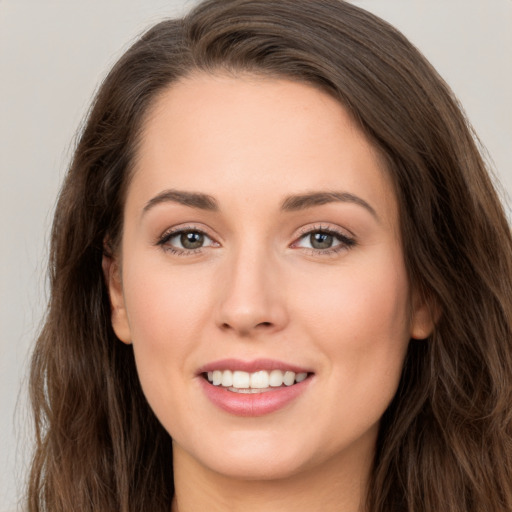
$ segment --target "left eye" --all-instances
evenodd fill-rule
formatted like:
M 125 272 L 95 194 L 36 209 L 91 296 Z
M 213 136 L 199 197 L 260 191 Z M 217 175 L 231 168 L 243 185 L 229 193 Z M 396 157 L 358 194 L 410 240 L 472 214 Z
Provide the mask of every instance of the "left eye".
M 354 244 L 353 240 L 340 234 L 327 231 L 313 231 L 304 235 L 295 243 L 295 247 L 301 247 L 319 250 L 325 250 L 340 246 L 344 246 L 348 247 Z
M 205 234 L 199 231 L 188 230 L 172 233 L 162 241 L 165 245 L 169 245 L 175 248 L 186 250 L 192 250 L 213 245 L 213 241 Z

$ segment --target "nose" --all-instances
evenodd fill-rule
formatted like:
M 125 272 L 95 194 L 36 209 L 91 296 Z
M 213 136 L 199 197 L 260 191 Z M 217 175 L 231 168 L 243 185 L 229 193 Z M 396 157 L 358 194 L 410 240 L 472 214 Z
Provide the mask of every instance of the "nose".
M 217 313 L 217 324 L 223 331 L 230 331 L 242 337 L 252 337 L 265 333 L 273 333 L 282 330 L 288 322 L 288 314 L 283 280 L 276 261 L 265 250 L 244 250 L 232 255 L 226 263 L 222 281 L 218 285 L 219 297 Z

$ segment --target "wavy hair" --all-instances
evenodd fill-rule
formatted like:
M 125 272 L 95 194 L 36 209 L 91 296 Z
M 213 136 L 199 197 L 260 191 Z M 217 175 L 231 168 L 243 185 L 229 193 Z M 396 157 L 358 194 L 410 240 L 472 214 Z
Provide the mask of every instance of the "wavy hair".
M 52 229 L 49 274 L 51 293 L 46 319 L 33 354 L 30 387 L 36 426 L 37 442 L 29 479 L 28 504 L 29 512 L 112 512 L 169 511 L 173 493 L 171 440 L 147 404 L 138 381 L 132 348 L 118 341 L 110 324 L 110 304 L 102 272 L 103 251 L 114 250 L 122 235 L 123 205 L 145 116 L 158 95 L 176 81 L 194 72 L 248 72 L 313 84 L 339 100 L 383 157 L 397 194 L 406 267 L 412 286 L 419 290 L 440 318 L 429 340 L 411 340 L 397 394 L 382 419 L 366 501 L 367 512 L 508 512 L 512 511 L 512 245 L 509 227 L 472 131 L 454 95 L 423 56 L 394 28 L 370 13 L 341 0 L 207 0 L 182 19 L 163 21 L 146 32 L 115 65 L 97 93 L 60 193 Z

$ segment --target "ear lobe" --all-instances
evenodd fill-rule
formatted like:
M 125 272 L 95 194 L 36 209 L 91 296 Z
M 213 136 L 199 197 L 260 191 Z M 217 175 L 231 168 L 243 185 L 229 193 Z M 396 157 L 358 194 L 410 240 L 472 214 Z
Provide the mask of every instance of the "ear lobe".
M 419 293 L 414 293 L 412 303 L 413 306 L 411 320 L 410 336 L 411 338 L 420 340 L 428 338 L 432 333 L 440 317 L 441 312 L 436 304 L 426 298 Z
M 122 286 L 120 267 L 117 259 L 111 256 L 103 255 L 102 263 L 102 267 L 110 299 L 111 311 L 111 320 L 113 329 L 117 337 L 123 342 L 127 344 L 131 344 L 131 334 L 126 310 Z

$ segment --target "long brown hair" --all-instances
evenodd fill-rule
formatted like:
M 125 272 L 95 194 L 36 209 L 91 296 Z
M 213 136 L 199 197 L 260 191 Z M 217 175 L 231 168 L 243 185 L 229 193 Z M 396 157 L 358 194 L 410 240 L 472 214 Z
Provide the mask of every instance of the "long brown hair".
M 152 101 L 170 84 L 192 72 L 243 71 L 312 83 L 339 99 L 382 155 L 395 186 L 399 205 L 404 254 L 410 281 L 431 305 L 439 321 L 429 340 L 411 340 L 397 394 L 383 417 L 367 497 L 368 512 L 511 512 L 512 504 L 512 244 L 509 227 L 470 128 L 452 92 L 423 57 L 400 33 L 374 15 L 340 0 L 210 0 L 202 3 L 183 19 L 163 21 L 140 38 L 115 65 L 98 92 L 61 191 L 53 224 L 50 259 L 51 296 L 45 324 L 35 346 L 31 371 L 31 390 L 37 438 L 28 491 L 28 510 L 55 512 L 169 511 L 173 493 L 171 440 L 150 409 L 139 386 L 132 349 L 115 338 L 110 321 L 110 306 L 101 268 L 103 251 L 115 249 L 122 233 L 122 212 L 141 127 Z

